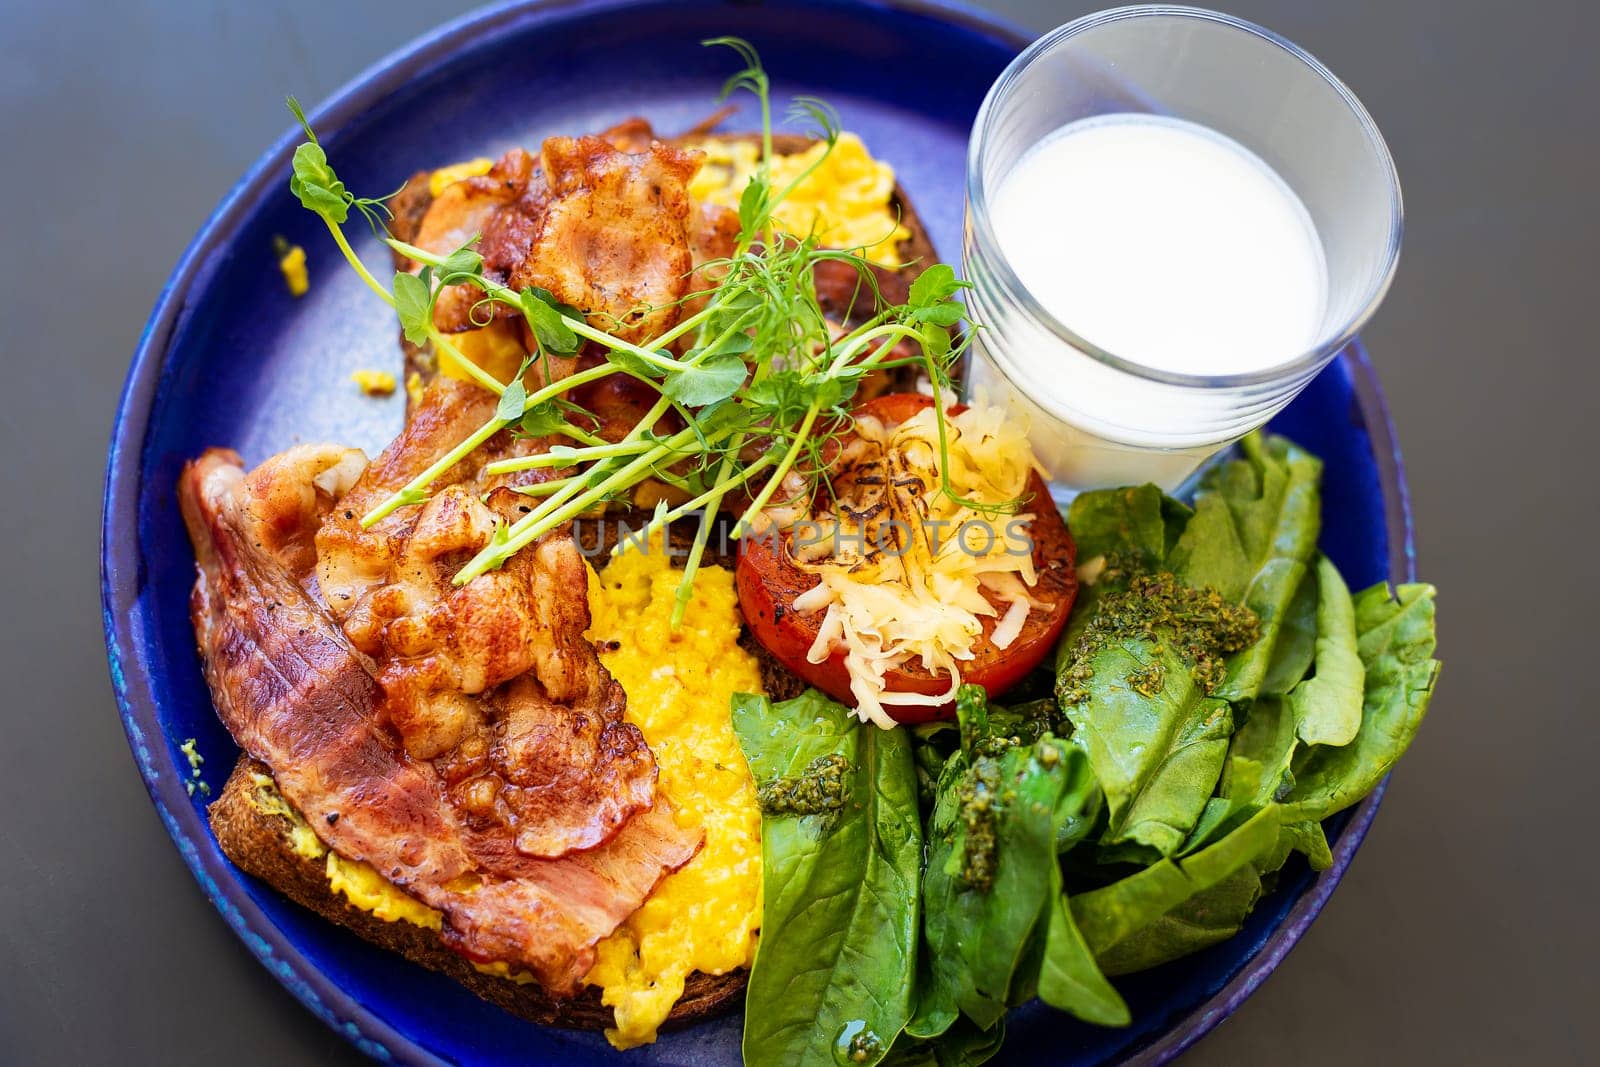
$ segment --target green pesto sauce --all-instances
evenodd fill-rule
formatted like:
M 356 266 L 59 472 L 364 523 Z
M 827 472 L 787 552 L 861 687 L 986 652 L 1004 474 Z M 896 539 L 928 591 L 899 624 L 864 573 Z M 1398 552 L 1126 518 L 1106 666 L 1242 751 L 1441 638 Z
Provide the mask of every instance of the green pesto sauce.
M 979 756 L 958 788 L 959 814 L 964 835 L 960 875 L 961 881 L 971 888 L 986 892 L 992 888 L 996 870 L 996 830 L 999 811 L 999 763 L 993 758 Z
M 1155 659 L 1145 666 L 1134 670 L 1126 676 L 1126 680 L 1135 691 L 1147 697 L 1155 697 L 1165 688 L 1166 666 L 1161 660 Z
M 848 759 L 841 754 L 830 753 L 813 760 L 800 775 L 779 777 L 759 787 L 757 797 L 761 810 L 767 815 L 818 815 L 835 813 L 842 809 L 848 794 L 848 779 L 851 769 Z
M 1157 656 L 1169 647 L 1189 666 L 1196 686 L 1209 695 L 1226 679 L 1226 656 L 1252 645 L 1259 634 L 1259 618 L 1248 607 L 1227 602 L 1215 588 L 1191 588 L 1166 571 L 1129 577 L 1125 588 L 1103 596 L 1089 625 L 1078 637 L 1072 649 L 1072 664 L 1060 675 L 1056 693 L 1064 706 L 1088 702 L 1095 655 L 1108 646 L 1130 638 L 1153 642 Z M 1158 659 L 1126 676 L 1127 683 L 1143 696 L 1154 697 L 1166 687 L 1166 666 Z

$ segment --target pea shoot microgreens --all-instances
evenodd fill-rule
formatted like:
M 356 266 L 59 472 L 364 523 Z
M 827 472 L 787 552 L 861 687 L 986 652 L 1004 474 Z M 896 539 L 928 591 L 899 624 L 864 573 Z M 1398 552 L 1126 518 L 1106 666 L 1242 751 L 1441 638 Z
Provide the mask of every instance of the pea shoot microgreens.
M 697 515 L 700 527 L 686 559 L 673 619 L 681 620 L 715 517 L 731 493 L 747 500 L 732 535 L 743 536 L 770 505 L 794 502 L 778 496 L 792 472 L 825 482 L 827 442 L 849 426 L 849 406 L 863 379 L 874 371 L 912 364 L 924 371 L 933 388 L 944 470 L 948 468 L 942 393 L 963 343 L 952 334 L 966 312 L 955 296 L 964 285 L 947 264 L 932 264 L 920 273 L 905 304 L 885 307 L 863 252 L 822 249 L 815 233 L 802 237 L 780 231 L 773 214 L 833 149 L 840 133 L 837 115 L 812 97 L 794 100 L 789 119 L 807 125 L 825 148 L 810 168 L 781 188 L 774 188 L 769 163 L 773 155 L 770 82 L 753 47 L 734 37 L 704 42 L 733 49 L 746 65 L 723 86 L 722 99 L 744 90 L 758 98 L 761 117 L 761 158 L 738 204 L 740 231 L 731 256 L 701 265 L 695 275 L 710 284 L 690 295 L 704 306 L 641 345 L 616 337 L 540 288 L 514 290 L 485 275 L 476 237 L 447 255 L 438 255 L 389 237 L 385 201 L 356 198 L 338 179 L 296 100 L 288 103 L 309 139 L 295 150 L 290 187 L 305 207 L 323 219 L 345 259 L 369 287 L 396 311 L 406 339 L 434 351 L 500 399 L 492 418 L 360 520 L 368 528 L 402 507 L 424 502 L 434 482 L 502 430 L 534 437 L 563 436 L 576 443 L 487 465 L 489 475 L 551 467 L 571 473 L 517 490 L 540 502 L 497 535 L 454 576 L 459 585 L 498 567 L 528 544 L 606 502 L 626 498 L 643 481 L 654 479 L 675 487 L 686 500 L 675 506 L 660 503 L 633 543 L 640 544 L 675 520 Z M 471 284 L 484 294 L 475 312 L 501 305 L 527 318 L 536 348 L 509 382 L 501 382 L 467 358 L 434 322 L 434 306 L 445 286 Z M 579 387 L 620 373 L 645 384 L 657 395 L 651 407 L 619 441 L 606 441 L 594 432 L 595 420 L 566 396 Z M 813 268 L 826 259 L 850 264 L 877 298 L 875 315 L 843 333 L 826 321 L 816 296 Z M 352 208 L 361 214 L 390 247 L 422 266 L 418 273 L 397 272 L 389 288 L 379 282 L 353 250 L 343 230 Z M 603 361 L 528 391 L 523 376 L 535 362 L 576 353 L 586 342 L 599 348 Z M 685 428 L 665 435 L 655 429 L 669 412 L 677 413 Z M 902 340 L 915 343 L 914 355 L 896 349 Z

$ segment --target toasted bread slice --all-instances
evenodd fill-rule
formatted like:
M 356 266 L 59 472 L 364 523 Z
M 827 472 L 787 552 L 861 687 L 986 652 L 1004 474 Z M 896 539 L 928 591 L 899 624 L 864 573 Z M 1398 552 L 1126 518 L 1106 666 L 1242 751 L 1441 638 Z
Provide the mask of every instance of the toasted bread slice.
M 931 237 L 903 187 L 897 182 L 889 203 L 909 234 L 896 245 L 902 268 L 872 267 L 884 299 L 892 305 L 908 300 L 909 286 L 924 269 L 938 260 Z M 854 270 L 841 266 L 818 275 L 819 296 L 825 312 L 851 322 L 869 317 L 875 312 L 869 287 L 858 285 Z M 389 228 L 401 241 L 412 242 L 433 199 L 430 187 L 431 170 L 415 173 L 389 203 L 393 216 Z M 429 348 L 415 345 L 401 335 L 400 342 L 404 358 L 404 381 L 411 382 L 414 376 L 425 384 L 437 371 L 437 358 Z M 781 156 L 802 153 L 815 142 L 804 134 L 774 133 L 773 150 Z M 679 140 L 755 141 L 761 137 L 758 133 L 720 134 L 703 132 L 699 128 Z M 916 373 L 908 368 L 898 368 L 878 392 L 908 388 Z M 411 261 L 396 251 L 393 256 L 398 270 L 406 270 Z M 616 129 L 631 128 L 629 122 Z
M 522 984 L 498 975 L 480 972 L 466 959 L 447 948 L 437 931 L 402 920 L 388 921 L 355 906 L 331 887 L 323 858 L 309 858 L 295 849 L 292 819 L 256 803 L 257 775 L 271 775 L 267 766 L 243 755 L 209 811 L 210 825 L 224 853 L 241 870 L 264 881 L 286 897 L 367 940 L 423 966 L 450 976 L 481 998 L 537 1024 L 597 1030 L 614 1025 L 612 1009 L 602 1004 L 598 988 L 586 987 L 572 999 L 553 998 L 535 983 Z M 735 1003 L 746 982 L 745 970 L 719 976 L 691 973 L 666 1025 L 670 1028 L 719 1013 Z
M 553 998 L 536 984 L 524 984 L 476 969 L 473 964 L 447 947 L 437 931 L 402 920 L 388 921 L 357 907 L 331 887 L 324 858 L 309 858 L 295 847 L 296 822 L 286 814 L 265 810 L 256 800 L 257 775 L 271 776 L 269 767 L 247 756 L 241 756 L 221 793 L 208 809 L 212 829 L 225 855 L 243 871 L 266 882 L 285 897 L 373 943 L 428 968 L 452 977 L 478 996 L 534 1023 L 580 1029 L 602 1029 L 614 1025 L 612 1009 L 602 1004 L 599 990 L 588 986 L 571 999 Z M 663 1029 L 677 1028 L 736 1008 L 748 974 L 741 970 L 718 976 L 692 972 L 686 980 L 684 993 L 670 1014 Z M 805 691 L 805 684 L 772 657 L 747 630 L 739 643 L 758 659 L 765 692 L 775 700 L 789 699 Z M 616 544 L 621 529 L 617 522 L 579 528 L 579 540 L 596 564 L 603 563 L 599 554 Z M 733 568 L 735 556 L 714 543 L 705 554 L 704 564 Z M 675 552 L 685 552 L 692 541 L 692 529 L 676 525 L 670 532 Z M 630 530 L 640 528 L 649 517 L 648 512 L 630 511 L 621 517 Z

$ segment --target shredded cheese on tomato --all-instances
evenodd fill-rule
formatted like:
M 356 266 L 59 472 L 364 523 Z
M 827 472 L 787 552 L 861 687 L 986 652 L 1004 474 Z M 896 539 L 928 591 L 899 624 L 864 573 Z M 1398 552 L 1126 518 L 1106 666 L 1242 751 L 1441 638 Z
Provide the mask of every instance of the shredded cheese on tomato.
M 819 584 L 795 600 L 795 610 L 826 612 L 807 658 L 817 664 L 842 651 L 860 718 L 886 728 L 895 724 L 885 707 L 945 704 L 961 685 L 961 663 L 971 659 L 986 618 L 994 620 L 988 639 L 1003 650 L 1017 639 L 1032 609 L 1049 609 L 1029 593 L 1036 580 L 1030 533 L 1031 508 L 1050 504 L 1024 499 L 1035 463 L 1023 426 L 1002 409 L 979 404 L 946 419 L 950 493 L 941 492 L 939 430 L 935 410 L 929 406 L 893 428 L 865 415 L 856 422 L 857 437 L 842 457 L 833 480 L 836 495 L 830 510 L 790 527 L 790 543 L 798 565 L 819 576 Z M 948 691 L 933 695 L 888 691 L 886 674 L 914 661 L 936 676 L 949 674 Z

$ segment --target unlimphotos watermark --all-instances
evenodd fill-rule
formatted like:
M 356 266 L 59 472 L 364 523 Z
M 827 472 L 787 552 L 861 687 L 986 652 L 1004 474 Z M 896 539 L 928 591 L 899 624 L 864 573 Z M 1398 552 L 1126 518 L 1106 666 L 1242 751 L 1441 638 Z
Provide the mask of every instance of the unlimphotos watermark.
M 785 537 L 798 555 L 809 557 L 824 555 L 865 557 L 874 556 L 898 557 L 910 552 L 916 543 L 912 526 L 904 520 L 890 518 L 851 528 L 832 522 L 804 518 L 785 530 L 772 523 L 760 529 L 748 524 L 714 523 L 707 548 L 726 555 L 737 541 L 776 549 Z M 953 544 L 961 553 L 977 559 L 996 555 L 1032 556 L 1035 547 L 1026 518 L 1012 516 L 1002 524 L 982 518 L 970 518 L 960 522 L 930 517 L 919 521 L 929 552 L 937 556 Z M 646 525 L 635 525 L 623 518 L 574 519 L 574 535 L 580 554 L 590 558 L 604 554 L 614 544 L 621 551 L 638 551 L 646 555 L 659 550 L 670 558 L 686 558 L 691 550 L 689 544 L 649 538 Z M 704 512 L 690 510 L 683 518 L 702 519 Z

